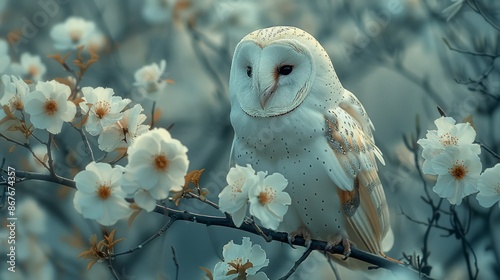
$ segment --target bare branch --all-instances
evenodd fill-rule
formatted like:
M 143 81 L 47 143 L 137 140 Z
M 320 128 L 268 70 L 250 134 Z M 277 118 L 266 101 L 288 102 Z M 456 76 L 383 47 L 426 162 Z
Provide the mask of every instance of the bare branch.
M 118 256 L 123 255 L 129 254 L 141 249 L 152 241 L 160 236 L 168 230 L 176 220 L 176 218 L 171 217 L 171 218 L 162 228 L 149 238 L 140 244 L 136 247 L 132 249 L 127 250 L 127 251 L 110 255 L 109 258 L 113 258 Z
M 310 246 L 295 263 L 294 265 L 287 274 L 279 279 L 280 280 L 285 280 L 289 278 L 296 270 L 301 263 L 304 262 L 311 253 L 313 250 Z

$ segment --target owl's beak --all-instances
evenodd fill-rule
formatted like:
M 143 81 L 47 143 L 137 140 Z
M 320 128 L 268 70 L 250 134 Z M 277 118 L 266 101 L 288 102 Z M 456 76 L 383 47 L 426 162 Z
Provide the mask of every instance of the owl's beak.
M 268 87 L 264 90 L 260 96 L 260 104 L 262 109 L 265 109 L 265 107 L 267 103 L 277 89 L 277 83 L 272 84 L 274 85 Z
M 270 98 L 272 94 L 273 93 L 267 92 L 263 92 L 263 93 L 260 97 L 260 105 L 262 109 L 264 109 L 266 104 Z

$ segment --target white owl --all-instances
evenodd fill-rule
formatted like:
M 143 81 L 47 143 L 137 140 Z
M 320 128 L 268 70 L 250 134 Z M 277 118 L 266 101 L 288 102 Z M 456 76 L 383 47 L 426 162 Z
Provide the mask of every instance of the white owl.
M 292 199 L 292 203 L 279 229 L 289 232 L 300 232 L 308 238 L 328 241 L 332 245 L 342 243 L 345 248 L 345 256 L 349 255 L 351 241 L 360 249 L 379 254 L 392 246 L 393 240 L 385 194 L 377 173 L 376 157 L 383 163 L 382 153 L 375 145 L 372 133 L 373 125 L 359 101 L 352 93 L 342 87 L 327 53 L 314 37 L 302 30 L 294 27 L 279 26 L 254 31 L 243 38 L 236 47 L 230 75 L 231 122 L 235 133 L 231 155 L 231 164 L 245 165 L 250 164 L 257 170 L 266 170 L 270 173 L 279 172 L 287 178 L 289 183 L 286 189 Z

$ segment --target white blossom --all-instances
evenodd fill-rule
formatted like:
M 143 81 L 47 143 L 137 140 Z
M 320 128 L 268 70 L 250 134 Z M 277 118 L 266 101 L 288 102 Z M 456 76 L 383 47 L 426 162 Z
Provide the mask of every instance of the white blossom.
M 29 86 L 21 79 L 14 76 L 3 75 L 1 79 L 4 86 L 4 94 L 0 100 L 0 104 L 3 108 L 3 106 L 7 105 L 11 113 L 15 114 L 17 110 L 18 111 L 23 111 L 24 107 L 24 103 L 23 101 L 26 96 L 30 91 Z M 0 119 L 2 119 L 5 115 L 4 109 L 0 109 Z
M 226 179 L 228 184 L 221 192 L 219 195 L 219 209 L 223 212 L 229 213 L 232 217 L 233 222 L 238 228 L 242 224 L 246 214 L 248 202 L 248 191 L 250 187 L 256 184 L 257 177 L 253 168 L 249 165 L 245 167 L 237 165 L 231 168 L 227 175 Z
M 453 147 L 458 146 L 470 149 L 475 154 L 480 154 L 480 146 L 473 143 L 476 137 L 476 133 L 473 127 L 468 123 L 461 123 L 455 124 L 455 120 L 450 117 L 441 117 L 435 120 L 435 124 L 438 130 L 431 130 L 426 133 L 426 138 L 417 140 L 417 143 L 423 148 L 422 155 L 424 159 L 422 169 L 425 174 L 434 174 L 430 160 L 442 153 L 449 147 Z
M 114 167 L 106 163 L 100 163 L 90 162 L 85 169 L 77 174 L 74 179 L 76 184 L 77 190 L 75 194 L 73 202 L 76 210 L 86 218 L 95 220 L 101 224 L 107 226 L 115 224 L 119 220 L 127 217 L 131 212 L 129 205 L 125 200 L 125 194 L 120 185 L 122 175 L 123 171 L 123 167 L 118 166 Z
M 46 71 L 46 67 L 41 60 L 41 57 L 38 55 L 32 55 L 29 53 L 23 53 L 20 57 L 19 63 L 11 63 L 11 70 L 14 75 L 22 77 L 26 79 L 37 81 L 41 80 Z
M 96 29 L 94 22 L 85 20 L 85 19 L 78 17 L 68 17 L 65 22 L 57 24 L 51 29 L 50 35 L 54 41 L 54 45 L 56 49 L 62 50 L 75 49 L 80 46 L 85 46 L 90 38 L 94 33 Z
M 146 115 L 142 114 L 143 109 L 140 104 L 136 104 L 133 108 L 124 111 L 122 118 L 117 122 L 104 129 L 100 134 L 98 140 L 98 144 L 100 149 L 107 152 L 110 152 L 118 148 L 126 148 L 133 143 L 136 137 L 148 131 L 150 126 L 142 124 L 146 119 Z
M 245 275 L 247 279 L 259 280 L 269 278 L 262 272 L 258 272 L 261 268 L 265 267 L 269 264 L 269 260 L 266 258 L 266 254 L 260 245 L 252 245 L 252 243 L 248 237 L 243 237 L 242 243 L 241 245 L 235 244 L 232 240 L 223 247 L 223 261 L 217 263 L 214 268 L 214 280 L 230 280 L 239 279 L 238 275 Z
M 30 120 L 34 127 L 41 129 L 46 129 L 53 134 L 57 134 L 61 132 L 63 123 L 72 121 L 76 113 L 76 107 L 74 103 L 70 101 L 68 101 L 71 91 L 69 87 L 56 81 L 49 81 L 47 82 L 38 82 L 35 88 L 36 90 L 26 95 L 24 102 L 25 111 L 30 115 Z
M 97 53 L 104 49 L 107 43 L 106 38 L 101 32 L 97 31 L 96 31 L 89 37 L 85 45 L 85 50 L 89 51 L 90 52 Z
M 140 207 L 148 211 L 152 211 L 152 199 L 159 200 L 167 198 L 170 191 L 180 191 L 185 182 L 184 177 L 187 173 L 189 162 L 187 156 L 187 149 L 182 143 L 177 140 L 172 138 L 167 130 L 162 128 L 156 128 L 137 137 L 128 150 L 129 158 L 129 162 L 125 170 L 123 187 L 126 192 L 130 194 L 134 194 L 134 198 L 138 199 L 136 202 Z
M 489 208 L 500 200 L 500 162 L 493 167 L 494 168 L 489 168 L 484 171 L 481 175 L 479 179 L 478 186 L 479 192 L 476 197 L 480 205 L 484 207 Z M 500 203 L 498 205 L 500 208 Z
M 260 171 L 257 173 L 258 179 L 256 184 L 249 189 L 250 214 L 254 216 L 260 220 L 263 226 L 272 229 L 276 229 L 286 213 L 291 202 L 291 198 L 289 194 L 282 191 L 287 187 L 288 182 L 283 175 L 276 173 L 266 176 L 267 172 Z
M 119 96 L 113 96 L 114 92 L 112 88 L 104 88 L 100 87 L 96 88 L 87 87 L 83 87 L 82 92 L 84 96 L 83 100 L 85 100 L 79 104 L 83 114 L 88 116 L 85 126 L 86 129 L 90 135 L 96 136 L 104 130 L 104 129 L 120 120 L 123 116 L 122 110 L 130 103 L 131 99 L 123 99 Z
M 479 157 L 469 149 L 465 147 L 449 147 L 442 153 L 431 160 L 432 167 L 438 177 L 437 181 L 433 189 L 440 197 L 448 199 L 451 204 L 460 205 L 463 198 L 478 191 L 476 187 L 482 167 Z
M 153 63 L 149 65 L 144 66 L 136 71 L 134 75 L 135 81 L 134 85 L 137 87 L 139 93 L 143 96 L 149 99 L 157 100 L 160 94 L 163 93 L 167 85 L 167 81 L 161 78 L 165 70 L 166 64 L 165 60 L 161 60 L 160 64 Z

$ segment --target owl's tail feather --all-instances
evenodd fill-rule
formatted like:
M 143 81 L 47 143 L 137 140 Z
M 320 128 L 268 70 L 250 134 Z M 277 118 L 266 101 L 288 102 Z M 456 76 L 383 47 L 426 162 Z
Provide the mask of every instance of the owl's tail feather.
M 381 248 L 382 246 L 382 251 L 385 252 L 389 251 L 392 247 L 394 243 L 394 236 L 393 232 L 391 228 L 390 227 L 386 235 L 382 241 Z

